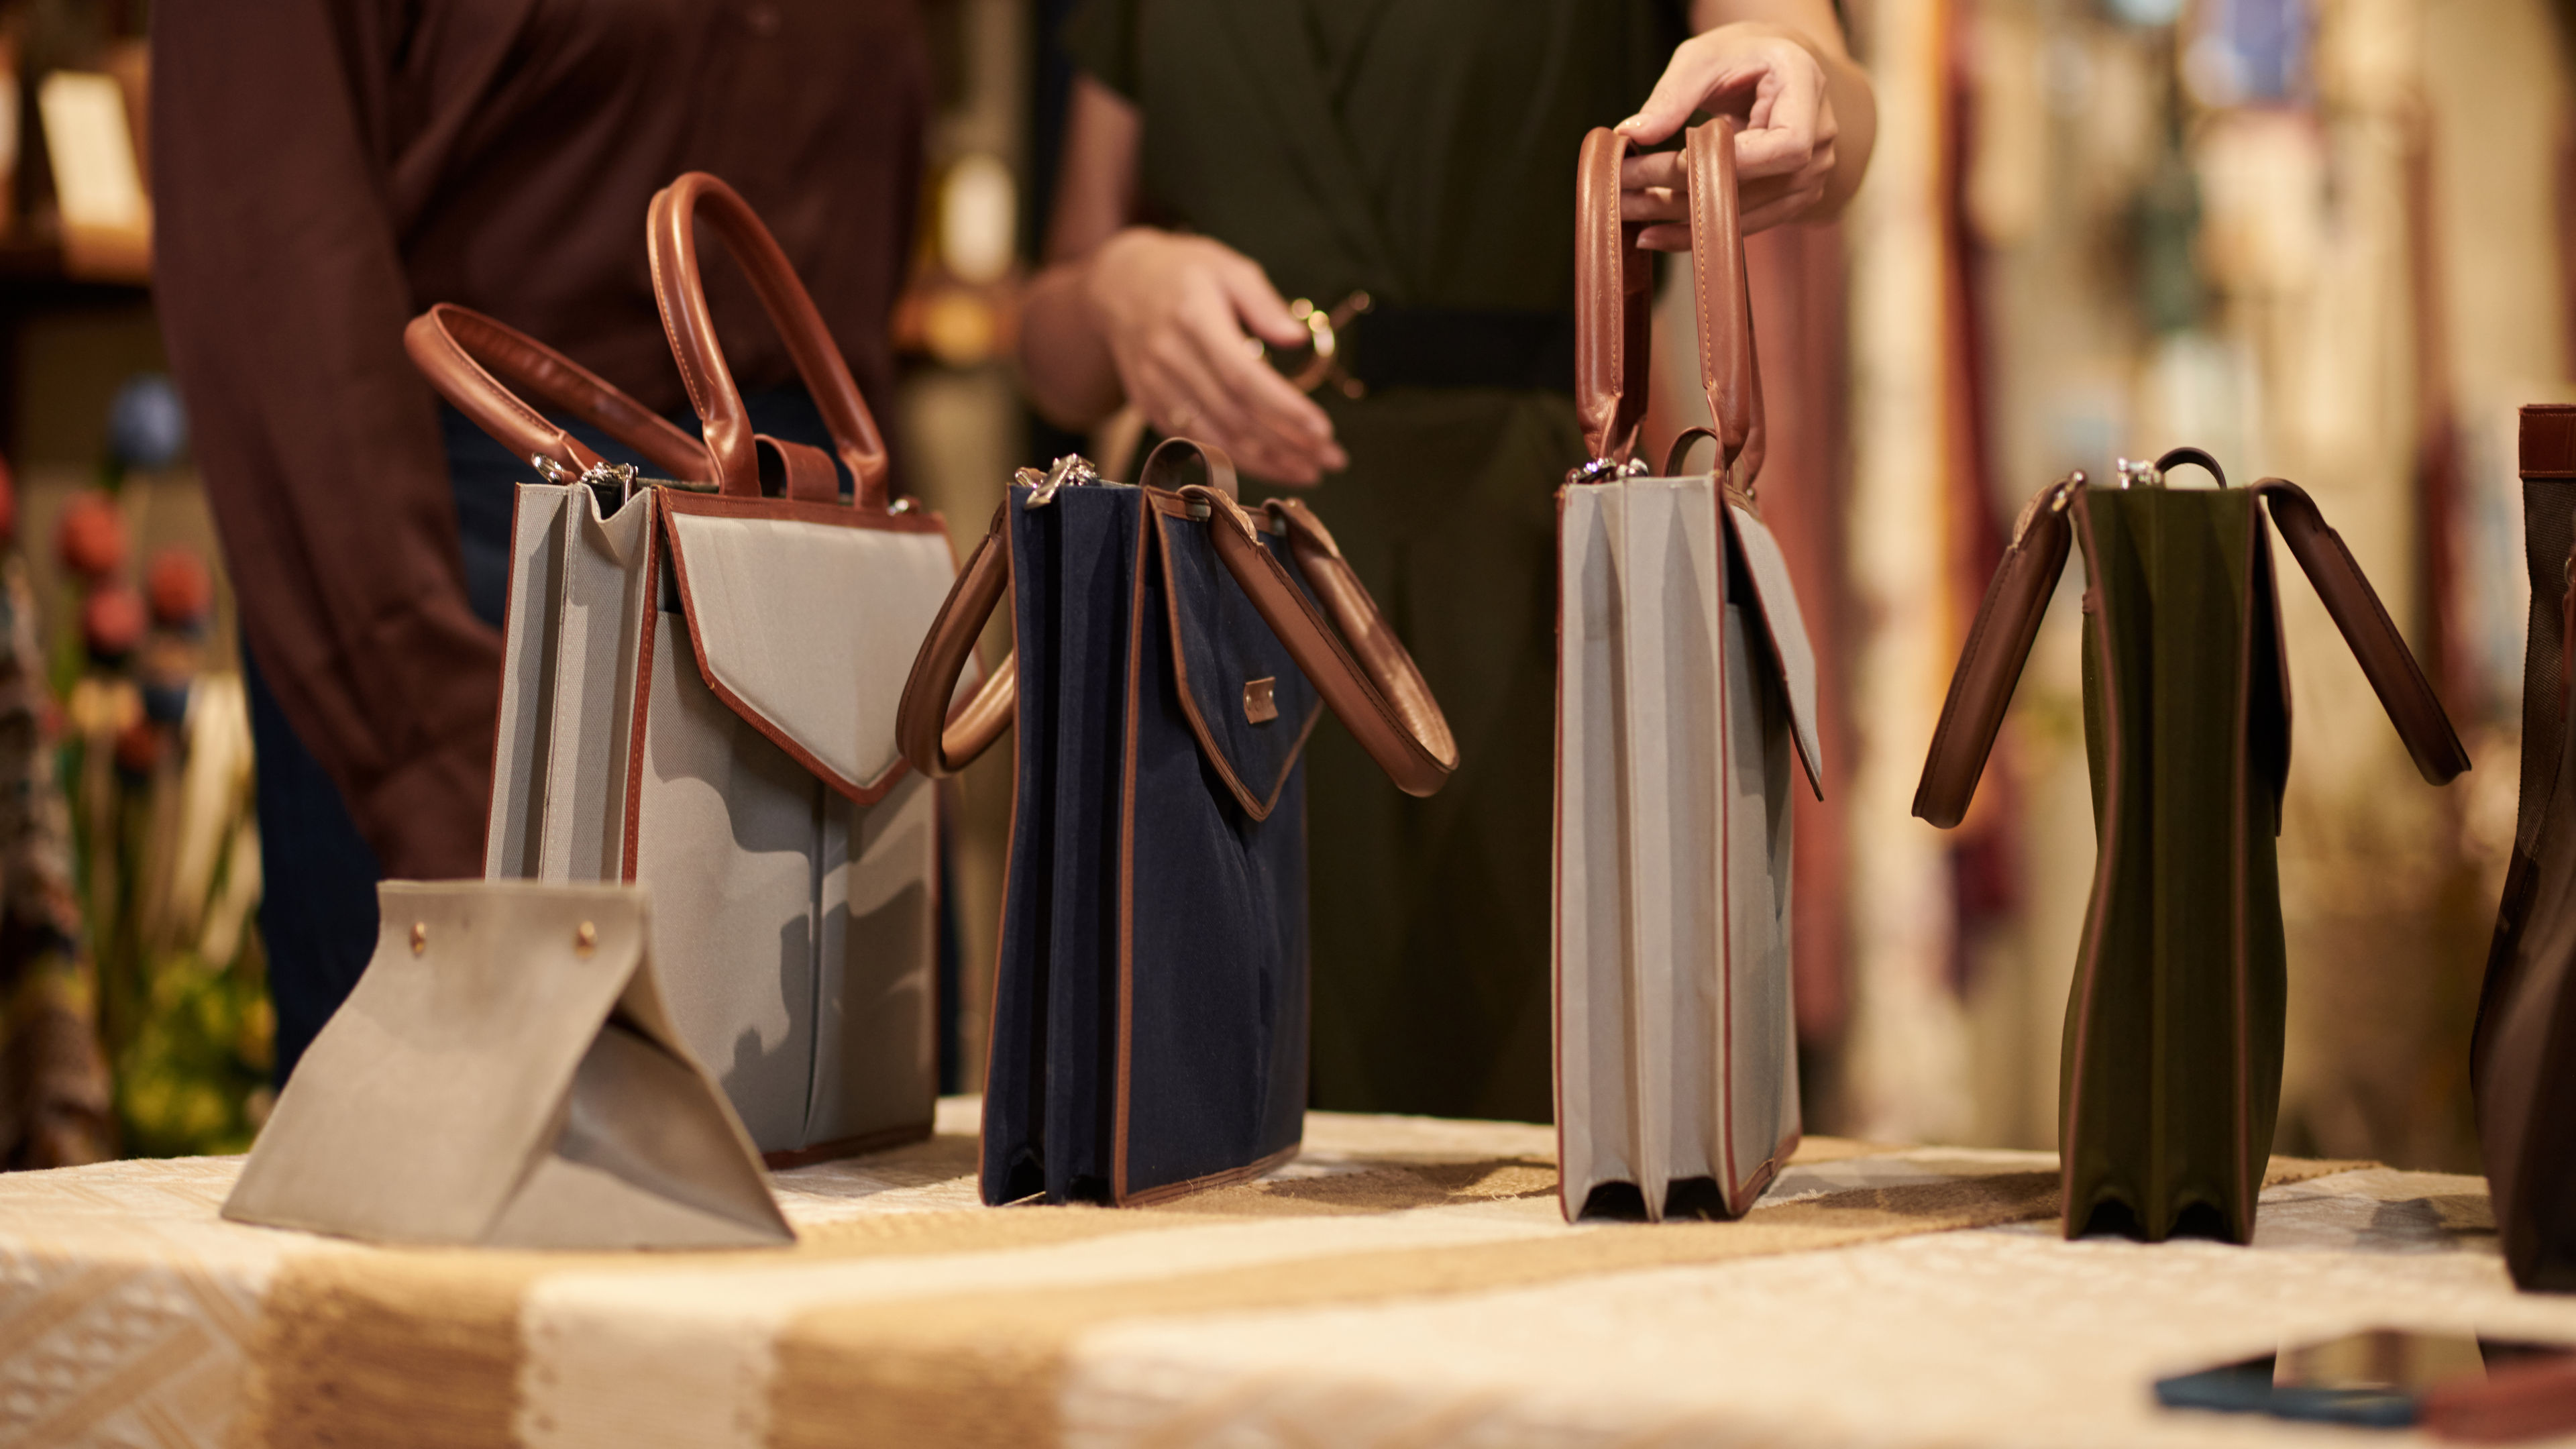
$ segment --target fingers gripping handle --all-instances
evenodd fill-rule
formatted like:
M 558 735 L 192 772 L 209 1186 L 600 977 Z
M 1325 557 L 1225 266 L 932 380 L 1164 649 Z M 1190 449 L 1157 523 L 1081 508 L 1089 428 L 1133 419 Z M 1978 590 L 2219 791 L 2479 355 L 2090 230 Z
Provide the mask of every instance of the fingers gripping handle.
M 417 317 L 405 328 L 404 344 L 416 367 L 441 395 L 520 459 L 542 456 L 579 474 L 603 462 L 599 455 L 541 414 L 520 393 L 581 418 L 630 447 L 675 481 L 703 482 L 712 475 L 706 450 L 694 439 L 570 359 L 505 324 L 467 308 L 441 302 Z
M 887 458 L 882 438 L 846 364 L 801 281 L 774 238 L 739 194 L 712 174 L 690 171 L 656 194 L 648 218 L 648 247 L 656 302 L 693 404 L 702 420 L 720 492 L 743 496 L 760 495 L 758 442 L 720 345 L 705 296 L 695 224 L 702 215 L 747 274 L 833 435 L 839 456 L 854 477 L 857 507 L 880 511 L 887 506 Z M 791 470 L 791 485 L 809 495 L 822 486 L 811 470 Z
M 1589 457 L 1624 463 L 1633 451 L 1648 398 L 1653 268 L 1637 240 L 1644 226 L 1620 220 L 1620 171 L 1627 140 L 1608 128 L 1594 128 L 1584 140 L 1578 165 L 1576 383 L 1576 401 Z

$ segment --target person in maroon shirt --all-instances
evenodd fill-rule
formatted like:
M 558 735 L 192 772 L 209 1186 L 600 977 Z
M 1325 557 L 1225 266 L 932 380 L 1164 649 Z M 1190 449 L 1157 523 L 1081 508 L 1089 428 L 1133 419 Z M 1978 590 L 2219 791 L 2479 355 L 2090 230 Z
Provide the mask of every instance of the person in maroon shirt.
M 431 302 L 457 301 L 527 331 L 693 429 L 650 290 L 643 231 L 650 195 L 683 170 L 707 169 L 735 185 L 767 221 L 807 283 L 867 394 L 883 397 L 893 371 L 887 324 L 909 246 L 930 80 L 922 24 L 910 0 L 165 0 L 154 7 L 151 114 L 157 302 L 240 607 L 257 755 L 268 939 L 280 1081 L 366 964 L 376 936 L 375 880 L 480 875 L 498 694 L 511 490 L 528 469 L 432 397 L 402 351 L 402 325 Z M 715 267 L 712 308 L 762 431 L 831 446 L 745 281 Z

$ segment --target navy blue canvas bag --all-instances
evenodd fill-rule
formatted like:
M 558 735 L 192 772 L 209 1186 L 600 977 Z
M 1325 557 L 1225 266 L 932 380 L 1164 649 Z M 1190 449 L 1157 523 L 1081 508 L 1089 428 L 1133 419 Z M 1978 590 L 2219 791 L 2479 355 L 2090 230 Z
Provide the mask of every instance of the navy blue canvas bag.
M 1139 1204 L 1256 1175 L 1296 1152 L 1306 1100 L 1308 945 L 1302 748 L 1328 706 L 1408 794 L 1434 792 L 1457 762 L 1447 725 L 1417 670 L 1319 521 L 1293 501 L 1242 508 L 1231 464 L 1219 450 L 1174 439 L 1155 449 L 1135 486 L 1103 482 L 1077 457 L 1021 474 L 923 642 L 898 718 L 905 757 L 933 777 L 954 773 L 1016 722 L 1016 788 L 984 1104 L 981 1194 L 992 1205 L 1032 1198 Z M 1017 657 L 953 712 L 948 707 L 975 641 L 1006 588 L 1013 594 Z M 1207 482 L 1181 485 L 1195 464 Z

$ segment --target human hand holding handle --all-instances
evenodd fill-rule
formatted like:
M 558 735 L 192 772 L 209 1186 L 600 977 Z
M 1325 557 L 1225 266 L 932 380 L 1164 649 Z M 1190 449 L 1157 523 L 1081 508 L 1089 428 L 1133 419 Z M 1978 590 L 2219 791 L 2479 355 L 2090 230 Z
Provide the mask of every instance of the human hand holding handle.
M 1744 122 L 1735 142 L 1744 233 L 1806 218 L 1836 198 L 1840 131 L 1827 64 L 1807 37 L 1785 26 L 1741 21 L 1711 29 L 1678 46 L 1643 108 L 1615 128 L 1635 146 L 1657 145 L 1672 137 L 1699 111 L 1735 114 Z M 1688 251 L 1689 233 L 1680 150 L 1630 155 L 1622 165 L 1622 220 L 1647 223 L 1640 244 L 1654 250 Z

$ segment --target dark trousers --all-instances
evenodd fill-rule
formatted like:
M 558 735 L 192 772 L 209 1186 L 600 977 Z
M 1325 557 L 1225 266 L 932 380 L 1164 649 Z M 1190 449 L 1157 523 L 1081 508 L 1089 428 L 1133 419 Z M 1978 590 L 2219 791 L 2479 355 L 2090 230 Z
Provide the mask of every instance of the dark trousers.
M 381 871 L 332 779 L 293 731 L 245 645 L 243 657 L 256 759 L 256 805 L 261 833 L 264 891 L 260 914 L 276 1028 L 276 1080 L 282 1085 L 313 1038 L 351 990 L 372 954 L 379 925 L 375 889 Z M 474 612 L 497 629 L 506 608 L 514 488 L 535 476 L 526 459 L 516 458 L 452 408 L 440 408 L 456 504 L 466 585 Z M 831 450 L 832 442 L 820 414 L 802 388 L 792 387 L 750 394 L 745 401 L 758 431 Z M 635 463 L 651 475 L 642 458 L 583 424 L 567 423 L 568 430 L 612 461 Z M 694 434 L 699 430 L 695 416 L 674 415 L 673 421 Z

